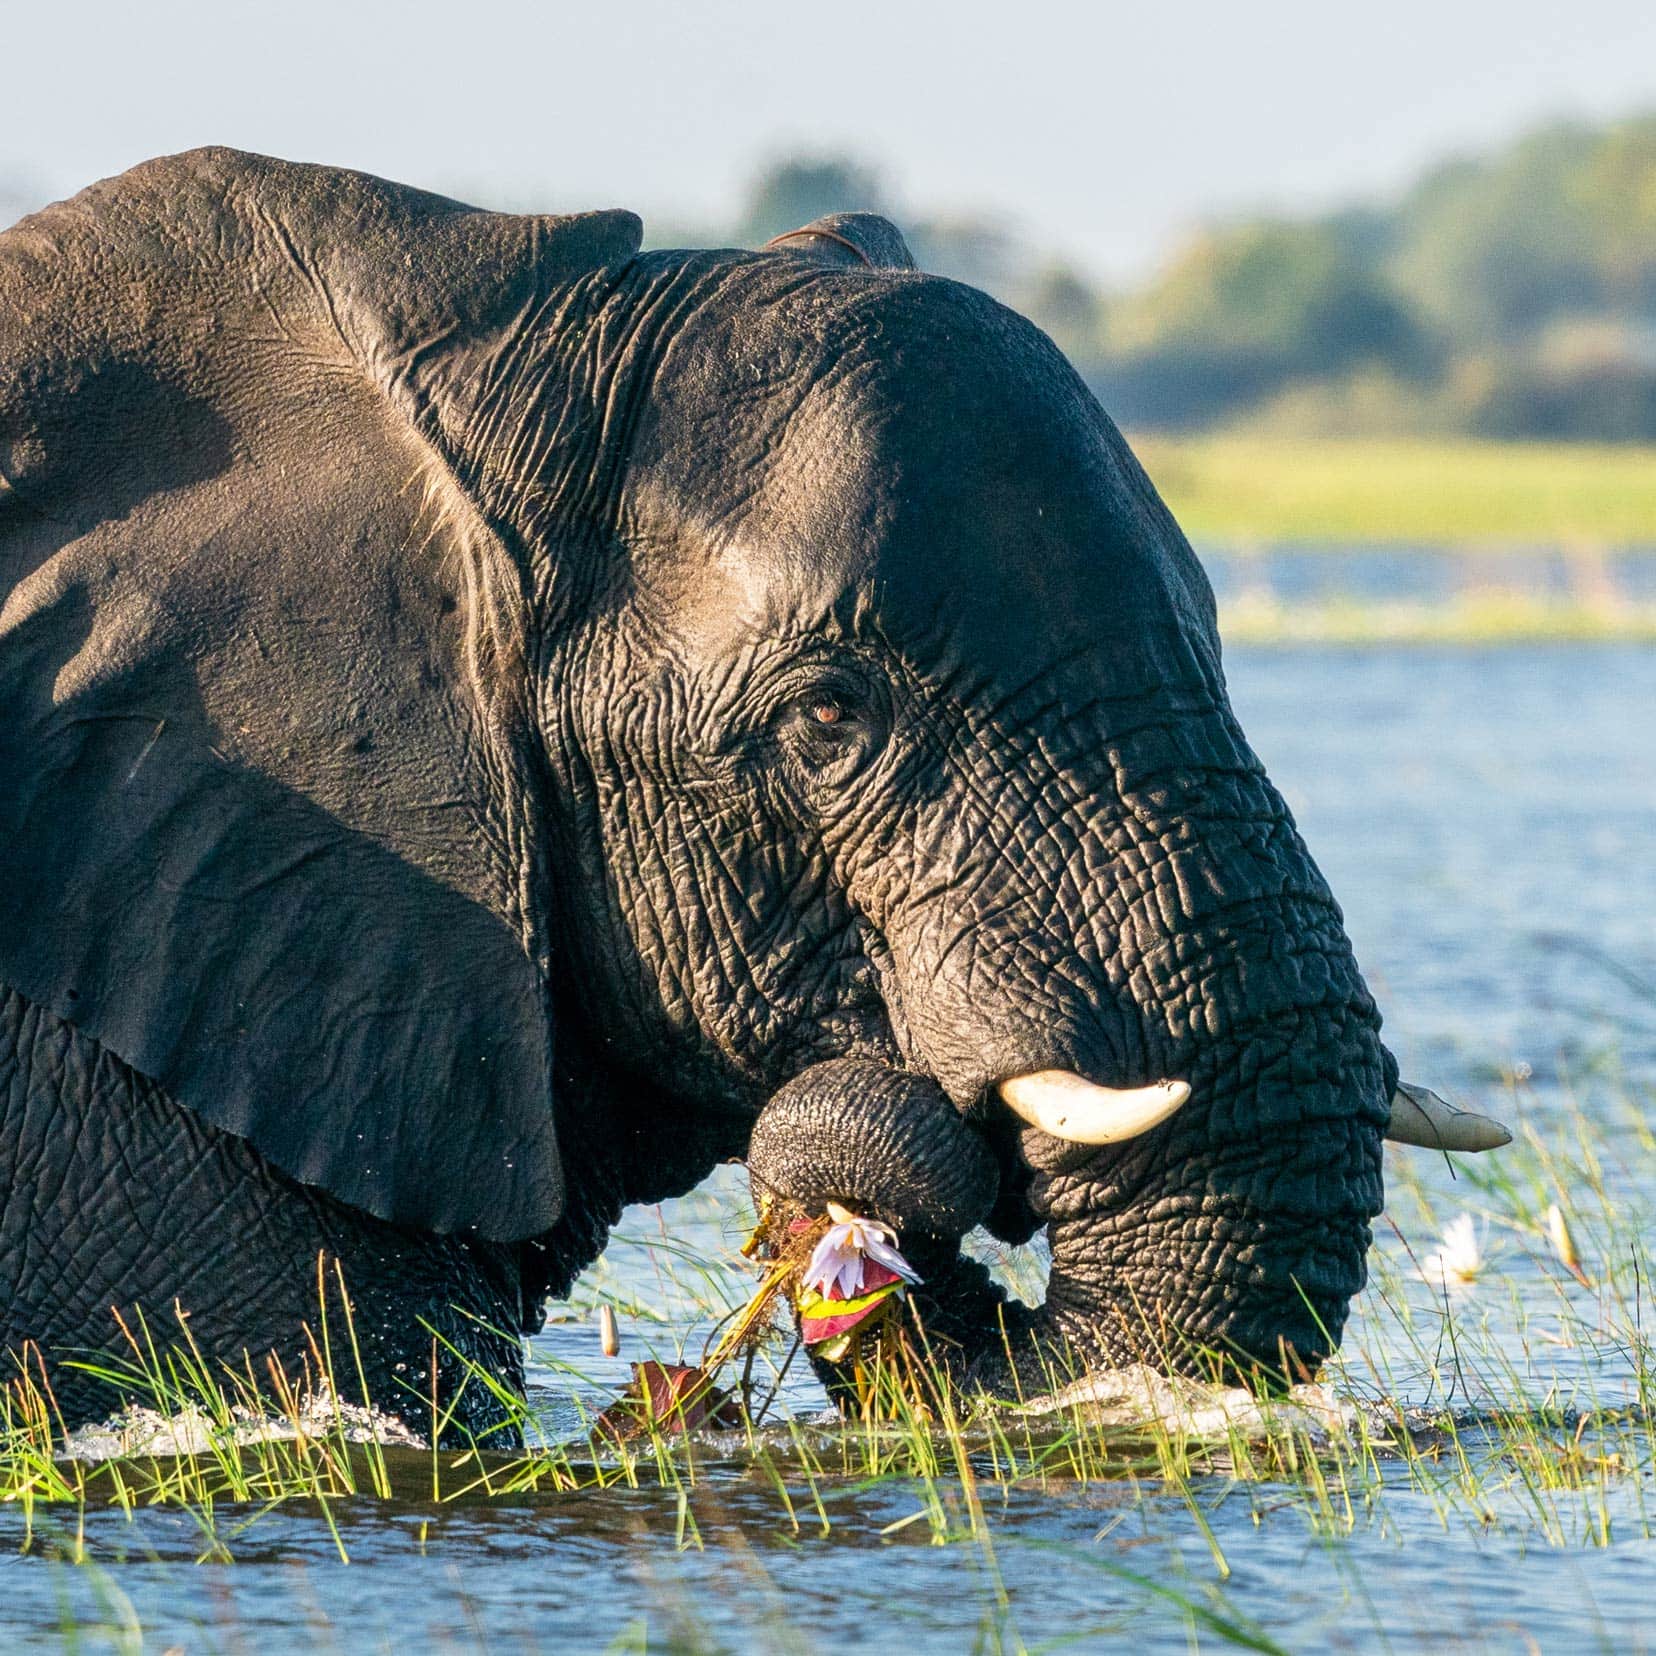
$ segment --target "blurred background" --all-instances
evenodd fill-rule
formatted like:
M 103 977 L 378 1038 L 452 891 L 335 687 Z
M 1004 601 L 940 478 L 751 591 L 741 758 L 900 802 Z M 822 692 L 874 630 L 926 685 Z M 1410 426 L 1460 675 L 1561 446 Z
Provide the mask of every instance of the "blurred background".
M 280 8 L 165 0 L 140 8 L 94 1 L 0 11 L 7 94 L 0 116 L 0 223 L 155 153 L 212 142 L 364 168 L 495 207 L 557 209 L 623 204 L 643 211 L 652 245 L 757 244 L 826 210 L 876 207 L 899 220 L 923 266 L 984 287 L 1046 328 L 1116 417 L 1205 554 L 1238 640 L 1656 638 L 1656 585 L 1637 551 L 1656 544 L 1656 13 L 1643 1 L 1405 1 L 1360 18 L 1301 0 L 1252 7 L 960 2 L 946 8 L 849 0 L 828 9 L 634 0 L 624 8 L 487 0 L 466 7 L 289 1 Z

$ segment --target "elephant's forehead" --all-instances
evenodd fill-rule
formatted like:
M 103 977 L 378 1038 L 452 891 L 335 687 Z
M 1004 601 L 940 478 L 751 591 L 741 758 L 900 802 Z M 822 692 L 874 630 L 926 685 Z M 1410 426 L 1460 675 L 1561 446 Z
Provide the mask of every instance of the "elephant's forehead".
M 1112 426 L 1054 348 L 1027 323 L 956 284 L 908 281 L 887 296 L 862 297 L 850 325 L 829 332 L 807 382 L 732 402 L 729 450 L 741 456 L 738 499 L 719 512 L 715 611 L 730 628 L 759 633 L 829 614 L 925 650 L 942 640 L 967 666 L 1022 676 L 1033 662 L 1072 656 L 1096 641 L 1135 635 L 1158 621 L 1201 632 L 1212 624 L 1205 581 Z

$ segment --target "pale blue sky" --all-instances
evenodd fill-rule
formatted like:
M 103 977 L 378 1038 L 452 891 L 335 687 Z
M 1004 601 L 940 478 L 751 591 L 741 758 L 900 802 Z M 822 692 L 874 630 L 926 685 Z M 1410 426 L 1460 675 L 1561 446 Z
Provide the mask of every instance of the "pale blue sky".
M 1547 115 L 1601 116 L 1656 106 L 1656 4 L 1646 0 L 1390 0 L 1382 7 L 1299 0 L 1190 4 L 863 0 L 817 5 L 751 0 L 576 6 L 562 2 L 298 0 L 247 6 L 232 0 L 0 0 L 0 194 L 31 205 L 151 155 L 209 141 L 356 166 L 494 204 L 562 207 L 626 204 L 656 218 L 713 219 L 728 211 L 759 157 L 785 149 L 848 150 L 880 165 L 901 198 L 928 209 L 989 206 L 1106 275 L 1139 272 L 1200 218 L 1266 206 L 1299 210 L 1395 188 L 1444 152 L 1492 144 Z

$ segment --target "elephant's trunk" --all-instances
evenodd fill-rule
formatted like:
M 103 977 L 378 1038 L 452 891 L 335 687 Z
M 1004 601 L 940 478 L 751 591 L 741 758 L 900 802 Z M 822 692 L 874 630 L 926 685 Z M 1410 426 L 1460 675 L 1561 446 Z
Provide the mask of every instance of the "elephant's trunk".
M 1381 1141 L 1397 1076 L 1334 903 L 1286 811 L 1222 705 L 1190 717 L 1145 719 L 1135 740 L 1085 744 L 1074 728 L 1042 754 L 1025 756 L 1012 792 L 976 788 L 937 844 L 940 861 L 874 917 L 889 943 L 904 1055 L 969 1124 L 1017 1152 L 1001 1156 L 1002 1192 L 990 1227 L 1012 1238 L 1046 1225 L 1053 1261 L 1046 1304 L 1031 1313 L 1001 1309 L 980 1275 L 924 1245 L 933 1276 L 920 1308 L 979 1335 L 963 1339 L 966 1365 L 993 1380 L 1004 1365 L 1002 1328 L 1010 1328 L 1018 1370 L 1059 1346 L 1090 1363 L 1147 1359 L 1183 1371 L 1263 1369 L 1288 1376 L 1313 1369 L 1335 1345 L 1364 1274 L 1370 1218 L 1381 1209 Z M 1132 1095 L 1165 1080 L 1189 1084 L 1190 1099 L 1164 1120 L 1123 1141 L 1079 1145 L 1018 1121 L 1004 1101 L 1008 1079 L 1057 1069 Z M 1097 775 L 1097 754 L 1110 759 L 1108 783 Z
M 1023 1151 L 1034 1171 L 1027 1195 L 1032 1212 L 1048 1224 L 1053 1266 L 1038 1331 L 1091 1361 L 1124 1362 L 1142 1358 L 1186 1372 L 1257 1367 L 1289 1376 L 1314 1369 L 1338 1343 L 1351 1299 L 1364 1281 L 1370 1217 L 1381 1208 L 1380 1107 L 1394 1077 L 1368 1017 L 1331 1008 L 1312 1015 L 1273 1019 L 1191 1057 L 1194 1098 L 1185 1119 L 1133 1146 L 1081 1155 L 1041 1134 L 1024 1134 Z
M 849 1059 L 824 1062 L 807 1070 L 774 1094 L 754 1126 L 747 1157 L 756 1183 L 818 1212 L 831 1200 L 892 1225 L 907 1236 L 956 1240 L 990 1213 L 1000 1184 L 995 1160 L 985 1142 L 966 1125 L 931 1081 L 867 1061 Z
M 1350 1300 L 1363 1283 L 1369 1218 L 1379 1207 L 1377 1099 L 1386 1095 L 1388 1061 L 1367 1018 L 1323 1014 L 1313 1021 L 1276 1020 L 1192 1058 L 1194 1098 L 1183 1115 L 1127 1144 L 1088 1147 L 994 1119 L 987 1137 L 958 1113 L 933 1081 L 855 1060 L 818 1065 L 779 1093 L 756 1127 L 749 1157 L 757 1180 L 817 1210 L 832 1199 L 893 1222 L 925 1280 L 914 1299 L 937 1352 L 964 1377 L 998 1391 L 1044 1388 L 1055 1372 L 1143 1360 L 1169 1371 L 1297 1377 L 1313 1371 L 1338 1342 Z M 1045 1302 L 1035 1309 L 1007 1303 L 980 1266 L 957 1254 L 960 1235 L 983 1220 L 1014 1234 L 1045 1224 L 1053 1262 Z M 1018 1146 L 1017 1168 L 1003 1156 L 1000 1178 L 989 1146 L 997 1136 Z
M 1162 1125 L 1124 1144 L 1089 1149 L 1031 1129 L 1020 1134 L 1020 1155 L 1031 1171 L 1025 1197 L 1031 1216 L 1047 1227 L 1053 1261 L 1045 1304 L 1025 1324 L 1031 1347 L 1055 1346 L 1089 1364 L 1147 1360 L 1166 1370 L 1200 1373 L 1262 1371 L 1291 1378 L 1314 1370 L 1339 1342 L 1350 1301 L 1364 1283 L 1370 1219 L 1382 1206 L 1380 1143 L 1396 1073 L 1344 939 L 1326 917 L 1291 911 L 1257 914 L 1251 926 L 1230 922 L 1247 946 L 1203 981 L 1204 998 L 1189 1010 L 1188 1032 L 1168 1047 L 1167 1060 L 1192 1089 L 1191 1101 Z M 1214 955 L 1219 940 L 1195 935 L 1191 944 Z M 1283 971 L 1283 962 L 1310 963 L 1306 969 Z M 982 1359 L 993 1375 L 998 1354 Z

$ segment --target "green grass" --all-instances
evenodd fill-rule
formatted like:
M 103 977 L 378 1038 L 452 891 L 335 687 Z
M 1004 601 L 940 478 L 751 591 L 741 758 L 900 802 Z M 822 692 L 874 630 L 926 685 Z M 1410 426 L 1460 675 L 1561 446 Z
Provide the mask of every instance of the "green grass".
M 1237 435 L 1183 438 L 1144 435 L 1130 439 L 1150 475 L 1195 544 L 1230 546 L 1392 544 L 1445 548 L 1564 547 L 1656 549 L 1656 447 L 1426 440 L 1307 439 Z

